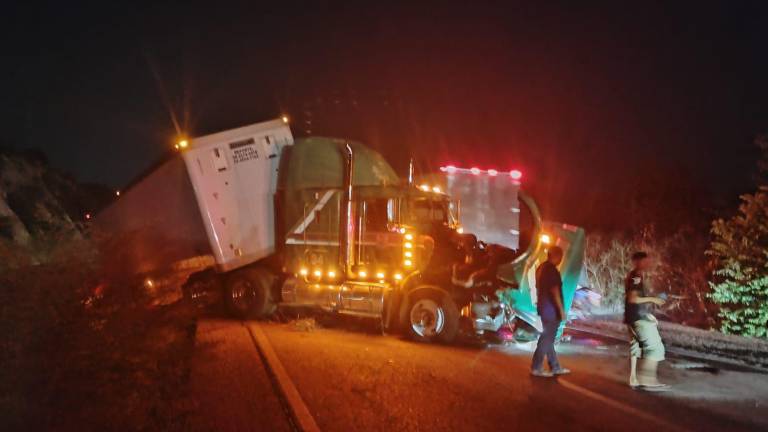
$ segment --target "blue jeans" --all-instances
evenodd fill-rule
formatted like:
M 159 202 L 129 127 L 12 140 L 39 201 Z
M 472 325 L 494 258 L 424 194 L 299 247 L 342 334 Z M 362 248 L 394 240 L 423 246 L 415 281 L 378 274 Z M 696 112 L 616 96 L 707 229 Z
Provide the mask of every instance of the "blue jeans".
M 560 321 L 554 320 L 542 320 L 543 332 L 539 337 L 536 349 L 533 356 L 532 365 L 532 370 L 541 370 L 543 365 L 544 358 L 546 355 L 550 369 L 551 370 L 556 370 L 560 368 L 556 352 L 554 347 L 555 339 L 559 329 Z

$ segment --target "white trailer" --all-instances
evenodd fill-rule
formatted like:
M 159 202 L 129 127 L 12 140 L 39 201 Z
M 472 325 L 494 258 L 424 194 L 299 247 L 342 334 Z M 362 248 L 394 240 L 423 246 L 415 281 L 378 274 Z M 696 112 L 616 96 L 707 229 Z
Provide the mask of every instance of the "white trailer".
M 274 203 L 280 159 L 283 148 L 294 143 L 290 128 L 281 120 L 273 120 L 193 139 L 188 144 L 189 148 L 182 153 L 217 266 L 220 271 L 228 271 L 267 257 L 275 252 L 275 212 Z
M 219 271 L 229 271 L 261 259 L 275 252 L 274 217 L 274 199 L 280 156 L 283 149 L 293 143 L 292 131 L 284 121 L 277 119 L 196 138 L 182 142 L 181 157 L 176 152 L 169 154 L 136 181 L 123 190 L 119 198 L 92 220 L 95 230 L 121 243 L 119 251 L 123 265 L 141 273 L 159 271 L 173 263 L 199 256 L 212 256 Z

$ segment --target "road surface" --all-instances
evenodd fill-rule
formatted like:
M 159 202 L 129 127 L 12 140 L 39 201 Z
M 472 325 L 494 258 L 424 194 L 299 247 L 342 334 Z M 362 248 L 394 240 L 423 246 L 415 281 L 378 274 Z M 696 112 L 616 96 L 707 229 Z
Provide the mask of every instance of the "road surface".
M 578 333 L 558 347 L 562 363 L 574 373 L 556 380 L 529 377 L 530 346 L 472 345 L 448 346 L 417 344 L 395 336 L 383 336 L 356 321 L 325 327 L 312 326 L 312 320 L 279 324 L 202 319 L 198 327 L 197 346 L 191 378 L 199 409 L 196 423 L 200 430 L 245 430 L 266 431 L 299 430 L 291 421 L 290 404 L 280 393 L 278 383 L 259 352 L 251 330 L 258 325 L 318 427 L 324 431 L 531 431 L 560 430 L 641 431 L 686 430 L 695 431 L 768 430 L 768 376 L 762 373 L 721 369 L 680 359 L 670 359 L 661 370 L 661 377 L 674 385 L 674 391 L 664 394 L 651 394 L 631 390 L 625 385 L 627 360 L 623 344 Z

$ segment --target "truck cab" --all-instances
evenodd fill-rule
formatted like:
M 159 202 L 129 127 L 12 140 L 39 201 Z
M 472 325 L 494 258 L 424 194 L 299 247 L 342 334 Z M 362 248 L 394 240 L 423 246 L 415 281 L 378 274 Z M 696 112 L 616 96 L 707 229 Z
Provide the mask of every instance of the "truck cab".
M 277 211 L 282 222 L 280 261 L 285 276 L 277 295 L 279 302 L 287 306 L 315 306 L 330 312 L 380 318 L 387 329 L 397 327 L 408 301 L 411 290 L 427 274 L 432 274 L 435 266 L 458 226 L 449 196 L 438 192 L 427 191 L 402 183 L 386 161 L 377 153 L 361 144 L 325 138 L 311 138 L 297 141 L 284 157 L 277 195 Z M 445 340 L 453 339 L 458 325 L 458 308 L 454 305 L 446 323 L 445 316 L 433 335 L 424 333 L 424 339 L 436 338 L 448 324 Z M 436 298 L 433 302 L 451 301 L 446 291 L 436 286 L 430 289 Z

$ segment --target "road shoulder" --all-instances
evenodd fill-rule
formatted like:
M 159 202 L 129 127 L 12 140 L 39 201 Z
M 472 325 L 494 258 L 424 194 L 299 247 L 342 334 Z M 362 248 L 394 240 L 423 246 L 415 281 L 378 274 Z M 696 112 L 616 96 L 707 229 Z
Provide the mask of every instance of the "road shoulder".
M 197 413 L 193 423 L 196 430 L 235 431 L 290 431 L 291 428 L 262 361 L 246 327 L 240 321 L 214 320 L 200 320 L 197 331 L 196 342 L 191 371 L 191 384 L 192 394 L 197 406 Z

